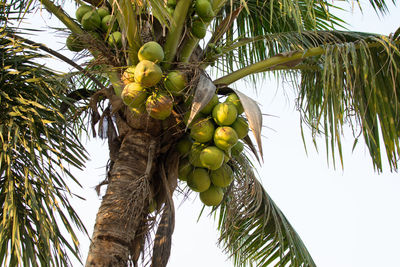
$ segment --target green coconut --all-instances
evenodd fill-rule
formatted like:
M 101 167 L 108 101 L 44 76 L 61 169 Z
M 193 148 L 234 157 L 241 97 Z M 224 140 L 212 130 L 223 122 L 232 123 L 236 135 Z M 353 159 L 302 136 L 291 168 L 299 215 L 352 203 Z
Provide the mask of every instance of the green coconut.
M 162 76 L 162 71 L 160 67 L 158 65 L 151 61 L 147 60 L 142 60 L 136 65 L 135 72 L 134 76 L 136 81 L 146 87 L 150 87 L 155 85 L 161 80 Z
M 200 154 L 200 161 L 203 166 L 210 170 L 215 170 L 219 168 L 220 168 L 224 161 L 224 152 L 220 149 L 214 146 L 210 146 L 203 149 Z
M 122 36 L 121 32 L 117 31 L 116 31 L 112 33 L 111 33 L 108 37 L 107 41 L 109 46 L 119 48 L 123 47 L 122 46 Z
M 210 185 L 210 186 L 206 191 L 200 192 L 199 197 L 200 195 L 200 199 L 205 205 L 210 206 L 215 206 L 219 205 L 222 201 L 224 196 L 224 194 L 223 190 L 219 187 L 213 186 L 215 185 Z
M 214 140 L 214 144 L 219 148 L 223 150 L 227 150 L 234 146 L 237 142 L 238 141 L 238 137 L 234 129 L 228 126 L 224 126 L 222 127 L 218 127 L 215 131 L 213 139 Z
M 201 111 L 201 113 L 205 114 L 206 115 L 210 114 L 213 110 L 214 107 L 219 103 L 219 99 L 217 94 L 214 94 L 211 100 L 206 104 Z
M 189 162 L 190 161 L 186 158 L 179 160 L 178 173 L 178 178 L 183 181 L 187 181 L 189 175 L 193 170 L 193 165 Z
M 239 98 L 235 93 L 231 93 L 230 95 L 229 93 L 225 101 L 227 103 L 232 103 L 236 107 L 238 115 L 242 114 L 244 111 L 244 109 L 241 103 Z
M 207 147 L 206 145 L 196 142 L 194 142 L 189 153 L 189 158 L 188 156 L 189 161 L 193 166 L 198 167 L 204 167 L 201 162 L 200 159 L 200 154 L 203 149 Z
M 185 76 L 182 72 L 178 71 L 170 71 L 166 76 L 164 83 L 165 88 L 174 95 L 181 95 L 187 84 L 187 81 Z
M 146 43 L 139 49 L 138 53 L 138 57 L 140 61 L 145 60 L 151 61 L 156 63 L 161 62 L 164 58 L 164 53 L 163 49 L 160 44 L 154 41 L 151 41 Z
M 195 9 L 196 12 L 201 19 L 206 22 L 210 22 L 214 17 L 215 15 L 213 11 L 212 6 L 209 0 L 196 0 Z
M 192 126 L 191 127 L 190 135 L 193 139 L 197 141 L 197 142 L 204 143 L 211 141 L 213 138 L 215 128 L 213 123 L 212 123 L 210 119 L 206 118 L 204 119 L 200 119 L 194 122 Z
M 242 117 L 238 117 L 235 121 L 231 126 L 236 132 L 239 139 L 243 139 L 246 135 L 247 136 L 249 130 L 249 126 L 246 120 Z
M 81 24 L 83 28 L 84 29 L 88 31 L 93 31 L 101 27 L 101 19 L 99 15 L 95 9 L 84 14 L 83 18 L 82 16 Z
M 79 52 L 83 50 L 84 49 L 84 45 L 83 44 L 79 39 L 79 38 L 75 33 L 74 35 L 73 33 L 69 35 L 66 40 L 66 45 L 69 50 L 75 52 Z
M 188 154 L 189 153 L 192 146 L 193 142 L 190 137 L 186 135 L 177 142 L 176 147 L 177 151 L 179 152 L 181 156 L 184 156 Z
M 110 13 L 107 7 L 103 6 L 99 8 L 98 7 L 97 12 L 101 18 L 104 18 L 105 16 L 110 15 Z
M 144 105 L 144 101 L 145 102 L 147 97 L 147 93 L 144 87 L 137 83 L 133 82 L 126 85 L 123 90 L 121 94 L 121 97 L 124 103 L 125 104 L 131 108 L 139 108 Z
M 187 181 L 188 186 L 194 191 L 199 192 L 203 192 L 207 190 L 210 186 L 211 185 L 211 181 L 207 170 L 203 168 L 196 168 L 191 172 L 189 173 Z
M 94 8 L 88 5 L 81 5 L 76 11 L 75 15 L 77 20 L 81 23 L 81 21 L 84 15 L 89 12 L 94 10 Z
M 242 142 L 238 141 L 231 149 L 231 152 L 233 156 L 238 156 L 244 149 L 244 144 Z
M 236 108 L 233 104 L 227 103 L 219 103 L 214 107 L 212 112 L 212 116 L 214 120 L 218 125 L 223 126 L 230 125 L 236 120 L 237 116 L 237 112 Z
M 133 66 L 129 66 L 124 72 L 121 78 L 121 79 L 125 85 L 129 83 L 135 82 L 134 76 L 135 68 L 136 67 L 134 64 Z
M 146 102 L 146 109 L 150 117 L 160 120 L 164 120 L 169 117 L 172 111 L 173 107 L 173 100 L 170 96 L 163 92 L 159 92 L 154 94 L 149 97 L 148 98 Z
M 221 164 L 223 165 L 219 168 L 210 172 L 210 176 L 212 183 L 216 186 L 224 188 L 225 187 L 229 186 L 233 180 L 233 172 L 230 166 L 226 164 Z
M 109 32 L 107 31 L 113 32 L 117 30 L 118 28 L 118 24 L 114 16 L 110 15 L 107 15 L 103 17 L 101 23 L 101 29 L 105 32 Z
M 188 127 L 190 129 L 198 120 L 206 118 L 200 113 L 197 113 Z M 184 121 L 185 125 L 187 125 L 190 114 L 189 110 L 188 112 L 186 112 L 183 118 L 183 123 Z
M 194 20 L 192 24 L 191 32 L 193 35 L 194 36 L 199 39 L 203 39 L 206 36 L 207 28 L 206 24 L 204 23 L 200 20 Z

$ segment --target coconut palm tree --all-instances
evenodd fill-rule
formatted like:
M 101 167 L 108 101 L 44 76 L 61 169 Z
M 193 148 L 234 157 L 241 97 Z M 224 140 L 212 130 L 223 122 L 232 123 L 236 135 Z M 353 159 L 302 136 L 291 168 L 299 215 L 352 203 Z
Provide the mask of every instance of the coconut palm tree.
M 243 121 L 250 126 L 253 137 L 246 135 L 242 138 L 249 152 L 213 154 L 211 161 L 201 158 L 200 165 L 214 169 L 215 162 L 225 162 L 232 171 L 233 181 L 224 189 L 218 189 L 222 198 L 211 210 L 216 216 L 220 233 L 219 241 L 227 253 L 233 257 L 235 266 L 316 266 L 298 235 L 261 185 L 253 171 L 253 160 L 261 161 L 263 156 L 261 140 L 262 115 L 255 101 L 232 87 L 236 81 L 246 79 L 255 85 L 269 73 L 291 80 L 297 89 L 297 104 L 302 116 L 302 124 L 311 127 L 313 135 L 324 134 L 333 157 L 337 154 L 341 161 L 341 140 L 343 124 L 349 124 L 357 134 L 363 136 L 376 170 L 382 171 L 382 143 L 392 171 L 398 170 L 400 124 L 398 88 L 399 84 L 399 31 L 390 36 L 334 30 L 345 22 L 331 13 L 336 7 L 326 1 L 190 0 L 124 0 L 116 1 L 88 0 L 76 15 L 68 14 L 58 2 L 49 0 L 33 1 L 13 0 L 2 2 L 2 86 L 0 102 L 3 111 L 1 120 L 0 197 L 1 202 L 0 263 L 11 266 L 68 265 L 67 249 L 78 257 L 78 242 L 73 231 L 72 223 L 84 231 L 84 227 L 68 201 L 64 174 L 78 181 L 64 164 L 84 168 L 85 153 L 78 136 L 89 132 L 107 139 L 110 153 L 106 180 L 99 185 L 107 188 L 97 215 L 86 266 L 166 266 L 169 258 L 175 219 L 173 193 L 189 194 L 195 185 L 177 180 L 183 163 L 187 160 L 181 140 L 197 139 L 192 128 L 211 117 L 203 112 L 215 98 L 219 101 L 229 97 L 238 97 L 228 109 L 244 109 Z M 42 44 L 35 43 L 20 35 L 27 30 L 13 27 L 11 23 L 36 10 L 39 3 L 64 24 L 68 33 L 67 46 L 82 58 L 80 65 Z M 36 63 L 43 53 L 52 55 L 74 66 L 77 73 L 58 74 Z M 369 1 L 377 12 L 388 12 L 385 1 Z M 184 78 L 182 90 L 174 91 L 178 82 L 168 78 L 171 73 Z M 151 42 L 158 42 L 162 51 L 153 43 L 146 53 L 142 46 Z M 109 13 L 108 25 L 99 21 Z M 69 236 L 64 236 L 61 225 L 67 229 Z M 196 164 L 194 159 L 189 156 L 191 166 Z

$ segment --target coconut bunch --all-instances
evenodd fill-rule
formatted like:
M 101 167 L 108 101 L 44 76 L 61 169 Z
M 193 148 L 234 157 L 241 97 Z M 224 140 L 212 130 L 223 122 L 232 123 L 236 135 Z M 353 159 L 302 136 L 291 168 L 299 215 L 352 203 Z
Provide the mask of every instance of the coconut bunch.
M 238 155 L 243 151 L 244 145 L 240 140 L 244 138 L 248 135 L 249 127 L 246 118 L 240 115 L 244 112 L 243 107 L 237 95 L 233 93 L 227 96 L 224 102 L 220 103 L 216 93 L 209 102 L 188 126 L 189 130 L 189 134 L 183 137 L 177 144 L 177 149 L 181 155 L 179 167 L 179 179 L 187 182 L 188 187 L 192 190 L 199 193 L 201 201 L 208 206 L 215 206 L 219 205 L 223 198 L 224 192 L 233 180 L 233 172 L 230 166 L 230 160 Z
M 174 102 L 173 96 L 178 96 L 182 95 L 187 84 L 186 78 L 184 74 L 177 70 L 170 71 L 164 75 L 162 69 L 158 64 L 164 60 L 164 52 L 162 47 L 155 41 L 151 41 L 144 44 L 138 51 L 138 57 L 139 61 L 137 65 L 128 67 L 124 72 L 122 76 L 122 80 L 125 85 L 121 95 L 123 102 L 128 106 L 130 110 L 136 114 L 143 114 L 145 111 L 151 117 L 160 120 L 164 120 L 169 117 L 172 111 Z
M 77 20 L 81 25 L 83 29 L 90 33 L 95 39 L 102 40 L 106 40 L 109 46 L 113 48 L 121 48 L 122 44 L 122 35 L 120 31 L 118 31 L 118 24 L 116 20 L 115 16 L 111 15 L 109 10 L 107 6 L 103 6 L 96 8 L 92 6 L 86 5 L 81 5 L 76 11 L 75 15 Z M 80 52 L 87 47 L 82 39 L 78 35 L 71 33 L 68 37 L 66 41 L 66 45 L 69 50 L 76 52 Z

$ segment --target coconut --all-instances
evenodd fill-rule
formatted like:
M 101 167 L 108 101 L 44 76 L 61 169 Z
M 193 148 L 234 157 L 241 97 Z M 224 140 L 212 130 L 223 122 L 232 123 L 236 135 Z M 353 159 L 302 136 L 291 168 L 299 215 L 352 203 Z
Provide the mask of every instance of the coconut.
M 201 151 L 199 158 L 200 158 L 200 160 L 201 164 L 205 167 L 211 170 L 215 170 L 219 168 L 220 168 L 224 161 L 224 152 L 218 148 L 214 146 L 210 146 L 205 148 Z
M 129 83 L 135 82 L 134 75 L 135 67 L 136 67 L 134 64 L 133 66 L 129 66 L 124 72 L 121 78 L 123 82 L 125 85 Z
M 181 156 L 184 156 L 188 154 L 189 153 L 192 146 L 193 142 L 190 137 L 186 135 L 177 142 L 176 147 L 177 151 L 179 152 Z
M 232 93 L 228 95 L 225 101 L 227 103 L 232 103 L 236 107 L 238 115 L 242 114 L 244 111 L 244 109 L 241 103 L 239 97 L 234 93 Z
M 148 113 L 152 118 L 160 120 L 163 120 L 169 117 L 172 111 L 173 107 L 173 100 L 170 96 L 163 92 L 159 92 L 152 95 L 147 99 L 146 104 L 146 109 Z
M 124 103 L 131 108 L 139 108 L 142 104 L 142 107 L 147 97 L 147 94 L 145 88 L 144 88 L 139 84 L 134 82 L 126 85 L 123 90 L 121 94 L 121 97 Z
M 178 171 L 178 178 L 183 181 L 187 181 L 189 175 L 193 170 L 193 166 L 186 157 L 185 159 L 181 159 L 179 162 Z
M 238 141 L 231 149 L 231 152 L 233 156 L 238 156 L 244 149 L 244 144 L 242 142 Z
M 189 161 L 193 166 L 198 167 L 203 167 L 203 166 L 200 160 L 200 154 L 203 149 L 207 147 L 206 145 L 196 142 L 194 142 L 189 153 L 189 158 L 188 156 Z
M 202 119 L 204 119 L 204 117 L 201 113 L 197 113 L 188 127 L 189 129 L 198 121 Z M 186 112 L 183 118 L 183 123 L 184 121 L 185 125 L 187 125 L 190 114 L 190 112 Z
M 93 31 L 101 27 L 101 19 L 99 15 L 96 10 L 92 10 L 88 12 L 83 15 L 81 22 L 83 29 L 87 30 L 88 31 Z
M 224 151 L 224 162 L 225 164 L 228 163 L 231 158 L 231 149 L 228 149 Z
M 70 34 L 67 38 L 66 40 L 66 44 L 67 48 L 71 51 L 78 52 L 82 51 L 84 48 L 84 46 L 82 42 L 80 41 L 78 36 L 74 34 Z
M 210 177 L 212 182 L 215 186 L 222 187 L 226 187 L 230 185 L 233 180 L 233 172 L 230 166 L 226 164 L 221 164 L 223 165 L 219 168 L 210 172 Z
M 233 104 L 227 103 L 219 103 L 214 107 L 212 112 L 212 116 L 217 124 L 221 126 L 230 125 L 236 120 L 237 116 L 237 112 L 236 108 Z
M 206 25 L 200 20 L 194 20 L 192 24 L 191 32 L 193 35 L 194 36 L 199 39 L 203 39 L 205 37 L 207 29 Z
M 205 205 L 210 206 L 216 206 L 220 204 L 223 199 L 224 194 L 222 189 L 213 185 L 210 185 L 210 186 L 207 190 L 200 193 L 200 199 Z
M 195 9 L 196 12 L 201 19 L 206 22 L 210 22 L 213 18 L 215 16 L 213 11 L 212 6 L 209 0 L 196 0 Z
M 123 47 L 122 46 L 122 36 L 121 32 L 117 31 L 111 33 L 108 37 L 107 41 L 109 45 L 109 46 L 119 48 Z
M 185 76 L 182 72 L 178 71 L 170 71 L 166 76 L 164 83 L 165 88 L 174 95 L 180 95 L 184 92 L 183 91 L 187 84 L 187 81 Z
M 205 114 L 206 115 L 210 114 L 213 110 L 213 109 L 219 102 L 218 95 L 216 94 L 214 94 L 211 100 L 206 104 L 201 111 L 201 113 Z
M 215 130 L 214 137 L 214 144 L 219 148 L 223 150 L 227 150 L 229 149 L 237 143 L 238 139 L 238 137 L 234 129 L 228 126 L 222 126 L 224 127 L 219 127 Z
M 103 17 L 101 23 L 101 29 L 105 32 L 109 32 L 107 31 L 113 32 L 117 30 L 118 28 L 118 24 L 114 16 L 110 15 L 107 15 Z
M 88 5 L 81 5 L 76 11 L 75 16 L 76 14 L 76 18 L 81 24 L 81 21 L 84 15 L 89 12 L 94 10 L 94 8 Z
M 105 6 L 103 6 L 97 9 L 97 13 L 99 14 L 100 18 L 104 18 L 105 16 L 110 15 L 110 13 L 107 7 Z
M 197 168 L 193 170 L 193 171 L 189 173 L 187 181 L 188 186 L 194 191 L 199 192 L 203 192 L 207 190 L 210 186 L 211 185 L 211 181 L 207 170 L 203 168 Z
M 157 62 L 161 62 L 164 58 L 164 52 L 162 47 L 158 43 L 154 41 L 151 41 L 146 43 L 139 49 L 138 53 L 138 57 L 140 61 L 144 60 L 148 60 L 157 63 Z
M 151 61 L 147 60 L 141 60 L 136 66 L 134 76 L 136 81 L 146 87 L 150 87 L 155 85 L 161 80 L 162 76 L 162 71 L 160 67 L 158 65 Z
M 213 123 L 212 123 L 210 119 L 206 118 L 204 119 L 200 119 L 195 122 L 191 127 L 190 136 L 195 140 L 198 142 L 205 143 L 211 140 L 212 140 L 214 133 L 215 128 Z
M 243 139 L 246 135 L 247 136 L 249 130 L 249 126 L 246 120 L 242 117 L 238 117 L 235 121 L 231 126 L 236 132 L 239 139 Z

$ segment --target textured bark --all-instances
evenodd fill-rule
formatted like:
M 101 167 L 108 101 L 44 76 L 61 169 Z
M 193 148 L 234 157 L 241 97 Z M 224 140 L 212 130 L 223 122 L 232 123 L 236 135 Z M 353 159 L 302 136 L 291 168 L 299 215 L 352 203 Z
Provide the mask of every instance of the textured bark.
M 150 190 L 149 178 L 151 177 L 156 154 L 156 147 L 157 141 L 154 137 L 143 131 L 135 130 L 131 130 L 124 135 L 118 155 L 111 169 L 108 186 L 97 215 L 96 222 L 88 256 L 86 263 L 86 267 L 126 267 L 130 259 L 135 241 L 135 237 L 140 226 L 141 219 L 147 215 Z

